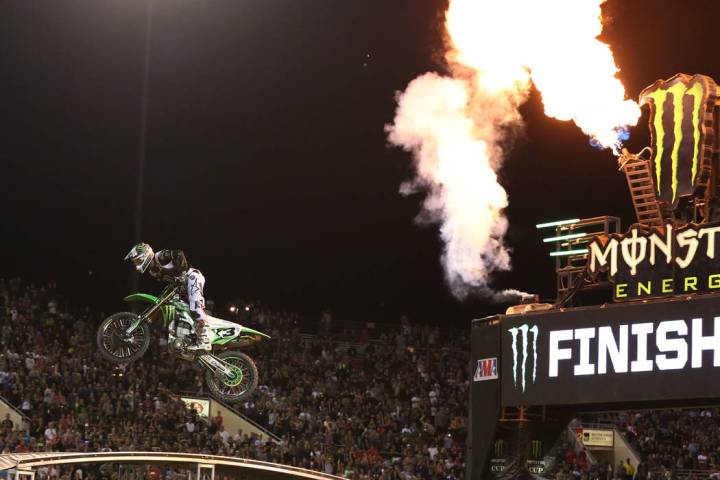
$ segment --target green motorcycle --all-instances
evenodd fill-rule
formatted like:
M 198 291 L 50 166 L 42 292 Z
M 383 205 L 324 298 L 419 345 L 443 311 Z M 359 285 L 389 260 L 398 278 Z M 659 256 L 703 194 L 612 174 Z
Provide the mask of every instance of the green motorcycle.
M 171 354 L 187 361 L 196 361 L 206 369 L 205 381 L 212 394 L 223 401 L 234 402 L 247 397 L 253 393 L 258 383 L 258 372 L 254 361 L 246 354 L 238 350 L 225 350 L 230 346 L 246 346 L 262 337 L 271 338 L 266 334 L 237 324 L 207 315 L 205 319 L 213 350 L 223 350 L 216 354 L 202 350 L 193 350 L 188 348 L 196 343 L 197 336 L 187 303 L 180 299 L 180 285 L 168 285 L 158 297 L 143 293 L 137 293 L 124 297 L 125 301 L 151 304 L 140 315 L 130 312 L 121 312 L 111 315 L 102 322 L 97 333 L 97 344 L 103 357 L 115 363 L 128 363 L 138 359 L 147 351 L 151 340 L 149 324 L 160 316 L 168 332 L 168 348 Z

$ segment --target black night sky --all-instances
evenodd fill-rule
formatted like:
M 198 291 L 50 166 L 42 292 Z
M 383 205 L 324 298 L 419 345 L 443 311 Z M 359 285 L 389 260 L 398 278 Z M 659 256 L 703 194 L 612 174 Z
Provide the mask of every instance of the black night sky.
M 413 174 L 410 154 L 388 147 L 383 127 L 393 119 L 395 93 L 424 71 L 444 72 L 442 19 L 446 0 L 155 0 L 151 58 L 143 239 L 157 248 L 184 248 L 191 262 L 207 276 L 206 296 L 221 302 L 245 296 L 314 313 L 327 306 L 340 316 L 395 322 L 403 312 L 413 319 L 464 325 L 471 318 L 499 310 L 479 300 L 461 303 L 453 299 L 443 282 L 437 229 L 413 224 L 423 196 L 400 197 L 398 187 Z M 146 0 L 6 0 L 0 7 L 0 163 L 1 167 L 0 276 L 20 275 L 41 281 L 57 279 L 60 290 L 80 303 L 89 294 L 96 309 L 115 310 L 128 289 L 130 266 L 121 260 L 132 244 L 143 63 Z M 494 284 L 554 296 L 553 264 L 534 227 L 538 221 L 615 214 L 628 226 L 634 219 L 625 181 L 610 153 L 593 149 L 575 125 L 545 118 L 537 94 L 523 108 L 527 126 L 500 174 L 510 198 L 508 241 L 514 250 L 514 272 L 498 276 Z M 720 10 L 717 0 L 608 0 L 603 8 L 608 21 L 602 38 L 610 44 L 631 98 L 655 80 L 679 73 L 703 73 L 720 80 L 716 19 Z M 628 145 L 635 152 L 648 143 L 645 116 Z

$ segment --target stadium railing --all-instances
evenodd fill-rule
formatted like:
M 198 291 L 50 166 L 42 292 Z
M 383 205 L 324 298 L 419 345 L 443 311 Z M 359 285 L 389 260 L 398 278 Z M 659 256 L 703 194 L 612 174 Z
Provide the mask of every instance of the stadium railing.
M 652 472 L 655 473 L 660 473 L 660 478 L 668 478 L 680 480 L 715 480 L 720 479 L 720 471 L 704 469 L 677 469 L 671 472 L 669 477 L 668 475 L 669 471 L 659 469 Z
M 15 424 L 20 423 L 23 428 L 24 429 L 28 427 L 30 421 L 29 417 L 20 410 L 13 405 L 9 400 L 0 395 L 0 421 L 4 418 L 6 413 L 10 413 L 11 419 Z

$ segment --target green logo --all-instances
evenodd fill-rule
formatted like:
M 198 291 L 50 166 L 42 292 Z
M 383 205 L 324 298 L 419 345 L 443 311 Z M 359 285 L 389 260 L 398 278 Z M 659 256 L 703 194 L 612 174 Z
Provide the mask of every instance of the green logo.
M 530 455 L 533 460 L 540 460 L 542 457 L 542 441 L 538 440 L 532 440 L 530 448 L 531 448 Z
M 504 441 L 503 439 L 499 439 L 494 442 L 494 456 L 497 458 L 501 458 L 503 457 L 504 449 Z
M 714 103 L 716 95 L 716 85 L 712 79 L 703 75 L 690 76 L 681 74 L 665 81 L 659 80 L 639 94 L 641 105 L 648 104 L 651 110 L 650 119 L 650 127 L 652 135 L 653 164 L 657 194 L 660 200 L 675 205 L 679 197 L 693 193 L 699 170 L 712 156 L 712 134 L 706 135 L 707 130 L 711 133 L 712 109 L 708 109 L 708 102 Z
M 531 327 L 526 324 L 508 329 L 512 337 L 513 367 L 513 380 L 515 388 L 518 388 L 518 333 L 520 333 L 520 340 L 522 352 L 522 360 L 520 366 L 520 383 L 523 393 L 526 389 L 526 378 L 527 374 L 526 369 L 528 361 L 528 349 L 529 343 L 528 339 L 529 333 L 533 333 L 532 344 L 532 383 L 535 383 L 537 370 L 537 340 L 539 333 L 539 328 L 535 325 Z
M 161 310 L 163 317 L 168 324 L 174 320 L 175 316 L 175 306 L 171 305 L 162 305 Z

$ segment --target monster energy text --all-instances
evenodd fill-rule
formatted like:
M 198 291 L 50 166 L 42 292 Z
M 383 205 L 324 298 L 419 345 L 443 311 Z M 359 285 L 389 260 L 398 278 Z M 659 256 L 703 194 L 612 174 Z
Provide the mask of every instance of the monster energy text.
M 720 224 L 692 225 L 682 229 L 675 229 L 672 224 L 666 224 L 664 228 L 647 232 L 634 228 L 625 236 L 611 236 L 603 241 L 596 239 L 589 244 L 588 270 L 593 274 L 599 271 L 608 271 L 610 277 L 616 281 L 614 296 L 617 299 L 667 295 L 675 293 L 688 293 L 720 290 L 720 247 L 717 235 L 720 231 Z M 695 274 L 702 271 L 702 275 Z

